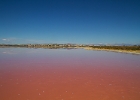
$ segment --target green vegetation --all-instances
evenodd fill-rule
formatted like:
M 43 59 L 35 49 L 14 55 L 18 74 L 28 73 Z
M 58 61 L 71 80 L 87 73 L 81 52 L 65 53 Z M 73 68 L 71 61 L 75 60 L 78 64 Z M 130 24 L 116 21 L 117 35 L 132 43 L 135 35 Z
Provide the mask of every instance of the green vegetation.
M 92 48 L 102 49 L 106 49 L 117 50 L 140 50 L 140 46 L 138 45 L 139 46 L 135 45 L 134 45 L 132 46 L 93 46 Z

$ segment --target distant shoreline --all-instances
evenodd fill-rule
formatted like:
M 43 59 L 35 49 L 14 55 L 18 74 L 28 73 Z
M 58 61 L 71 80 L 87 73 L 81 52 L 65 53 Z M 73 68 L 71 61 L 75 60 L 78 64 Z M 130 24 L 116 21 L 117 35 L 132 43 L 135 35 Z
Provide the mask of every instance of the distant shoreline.
M 52 49 L 62 49 L 60 48 L 65 49 L 81 49 L 90 50 L 105 51 L 115 52 L 122 53 L 127 53 L 140 55 L 140 45 L 124 46 L 105 46 L 107 45 L 102 46 L 86 45 L 70 44 L 13 44 L 15 45 L 11 44 L 0 44 L 0 48 L 37 48 Z

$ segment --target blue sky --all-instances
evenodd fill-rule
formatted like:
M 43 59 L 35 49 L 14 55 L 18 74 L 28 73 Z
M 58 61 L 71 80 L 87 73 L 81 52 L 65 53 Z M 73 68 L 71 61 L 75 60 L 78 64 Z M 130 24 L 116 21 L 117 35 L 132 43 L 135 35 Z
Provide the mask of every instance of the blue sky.
M 108 44 L 122 43 L 131 44 L 140 44 L 140 0 L 0 0 L 0 43 L 20 43 L 18 44 L 27 43 L 62 43 L 95 44 L 101 43 Z

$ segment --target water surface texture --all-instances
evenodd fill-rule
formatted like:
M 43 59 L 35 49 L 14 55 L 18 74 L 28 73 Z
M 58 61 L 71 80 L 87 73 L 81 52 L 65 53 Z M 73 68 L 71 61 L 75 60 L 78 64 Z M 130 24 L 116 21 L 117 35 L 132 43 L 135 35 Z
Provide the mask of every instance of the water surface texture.
M 0 100 L 140 100 L 140 56 L 138 55 L 127 54 L 102 51 L 91 51 L 79 49 L 74 49 L 70 50 L 64 49 L 38 49 L 16 48 L 0 48 Z

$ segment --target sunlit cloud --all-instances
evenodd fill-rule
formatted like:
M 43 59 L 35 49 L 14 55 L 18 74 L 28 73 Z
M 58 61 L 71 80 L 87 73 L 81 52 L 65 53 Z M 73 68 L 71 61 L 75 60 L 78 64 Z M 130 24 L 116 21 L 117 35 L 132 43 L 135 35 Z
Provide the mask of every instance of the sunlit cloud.
M 6 41 L 8 39 L 3 39 L 1 40 Z
M 18 44 L 22 43 L 26 43 L 24 44 L 28 43 L 26 44 L 31 43 L 31 44 L 34 43 L 46 43 L 46 40 L 42 40 L 34 39 L 28 39 L 20 38 L 11 37 L 7 38 L 0 38 L 0 43 L 9 43 L 7 44 L 11 43 L 9 44 L 15 44 L 20 43 Z
M 15 41 L 17 39 L 15 38 L 2 38 L 3 41 Z
M 70 43 L 67 41 L 61 41 L 57 40 L 56 42 L 48 40 L 45 40 L 41 39 L 43 40 L 38 39 L 34 39 L 20 38 L 11 37 L 7 38 L 1 38 L 0 41 L 2 43 L 15 44 L 31 44 L 29 43 L 33 44 L 37 44 L 42 43 L 42 44 L 49 43 Z
M 14 37 L 11 37 L 7 38 L 1 38 L 0 41 L 2 43 L 7 43 L 10 44 L 8 43 L 12 44 L 17 42 L 18 44 L 18 39 Z

